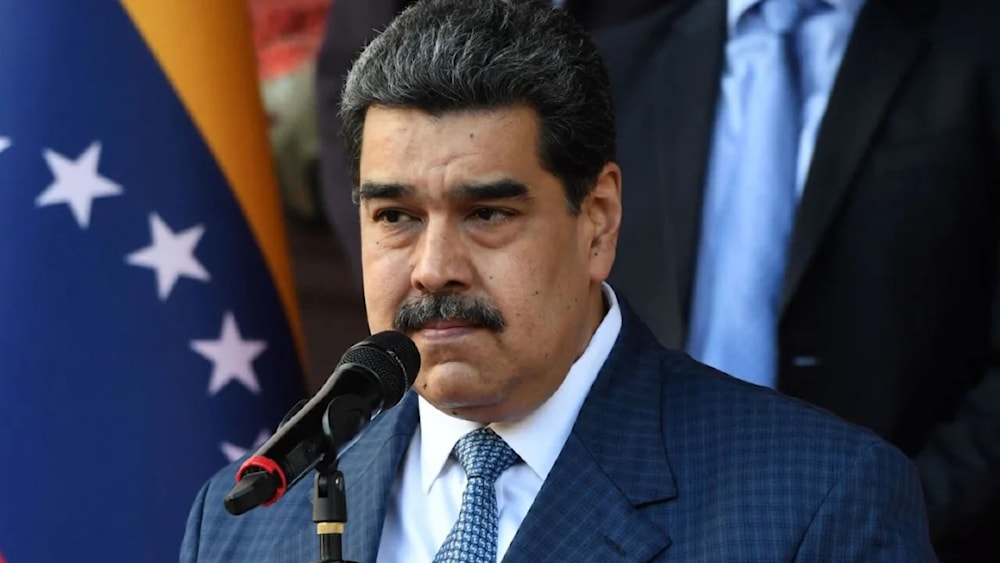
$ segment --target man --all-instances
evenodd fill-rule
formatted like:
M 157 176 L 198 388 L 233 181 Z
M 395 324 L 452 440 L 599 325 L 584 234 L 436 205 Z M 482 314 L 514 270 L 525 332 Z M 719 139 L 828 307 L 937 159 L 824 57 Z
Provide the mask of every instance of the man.
M 902 2 L 887 0 L 747 1 L 685 0 L 597 38 L 612 75 L 622 168 L 626 179 L 621 249 L 610 281 L 631 299 L 662 342 L 728 372 L 806 400 L 877 432 L 915 459 L 925 486 L 933 536 L 943 558 L 959 561 L 1000 561 L 1000 330 L 998 263 L 1000 240 L 1000 3 L 970 0 Z M 774 13 L 790 4 L 800 10 L 779 29 Z M 779 88 L 783 69 L 794 78 Z
M 615 161 L 615 133 L 607 74 L 593 43 L 570 17 L 542 3 L 524 0 L 427 0 L 408 9 L 366 49 L 350 73 L 343 98 L 344 131 L 357 185 L 366 305 L 372 332 L 395 328 L 412 336 L 422 356 L 421 372 L 402 403 L 380 416 L 338 460 L 346 482 L 348 518 L 342 540 L 345 560 L 385 561 L 931 561 L 918 477 L 904 456 L 870 432 L 849 425 L 820 410 L 733 379 L 662 347 L 605 281 L 614 261 L 621 216 L 621 172 Z M 191 513 L 182 555 L 184 561 L 307 561 L 316 555 L 308 486 L 294 488 L 274 506 L 232 518 L 221 507 L 235 468 L 227 468 L 203 488 Z

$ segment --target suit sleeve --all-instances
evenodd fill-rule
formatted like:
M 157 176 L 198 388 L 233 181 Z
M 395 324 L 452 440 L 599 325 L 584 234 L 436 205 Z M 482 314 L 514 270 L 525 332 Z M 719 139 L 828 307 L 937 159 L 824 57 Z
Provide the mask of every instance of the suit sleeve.
M 901 452 L 880 440 L 865 447 L 850 466 L 833 485 L 816 512 L 804 536 L 794 561 L 880 562 L 893 563 L 904 561 L 914 563 L 937 561 L 928 538 L 928 526 L 918 476 L 911 462 Z
M 182 563 L 193 563 L 197 561 L 200 541 L 205 502 L 210 482 L 206 482 L 199 492 L 191 508 L 187 522 L 185 533 L 182 543 L 179 560 Z
M 981 365 L 985 374 L 966 396 L 954 419 L 935 428 L 923 450 L 917 455 L 916 460 L 924 486 L 935 544 L 961 543 L 964 536 L 992 533 L 989 528 L 1000 523 L 1000 168 L 996 167 L 1000 159 L 1000 41 L 994 41 L 984 76 L 987 122 L 989 126 L 987 155 L 992 173 L 991 184 L 995 229 L 988 234 L 996 263 L 992 272 L 993 310 L 990 353 Z

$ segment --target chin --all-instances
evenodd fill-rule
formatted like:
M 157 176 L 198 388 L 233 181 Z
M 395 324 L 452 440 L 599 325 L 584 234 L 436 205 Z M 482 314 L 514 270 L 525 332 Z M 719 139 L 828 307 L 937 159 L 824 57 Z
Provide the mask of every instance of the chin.
M 414 384 L 415 391 L 438 409 L 451 414 L 456 411 L 460 412 L 490 408 L 500 402 L 504 396 L 503 390 L 485 380 L 482 372 L 469 364 L 458 362 L 448 362 L 423 368 Z
M 491 404 L 489 405 L 458 407 L 449 409 L 439 409 L 453 417 L 471 421 L 486 425 L 493 423 L 504 422 L 512 422 L 523 417 L 520 413 L 511 413 L 509 408 L 502 404 Z

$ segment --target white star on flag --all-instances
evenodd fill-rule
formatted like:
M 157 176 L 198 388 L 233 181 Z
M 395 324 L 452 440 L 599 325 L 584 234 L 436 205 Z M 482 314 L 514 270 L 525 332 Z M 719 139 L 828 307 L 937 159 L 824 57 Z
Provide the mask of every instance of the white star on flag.
M 263 428 L 259 433 L 253 444 L 250 448 L 243 448 L 229 442 L 221 442 L 219 446 L 221 451 L 230 463 L 246 455 L 251 449 L 255 449 L 261 445 L 270 437 L 271 433 Z
M 132 265 L 146 267 L 155 270 L 160 301 L 166 300 L 181 275 L 186 277 L 202 281 L 208 281 L 210 276 L 203 266 L 194 256 L 194 249 L 204 232 L 204 225 L 199 225 L 174 233 L 157 214 L 150 215 L 151 245 L 134 252 L 126 257 L 126 262 Z
M 218 340 L 196 340 L 191 342 L 192 349 L 211 361 L 213 366 L 208 392 L 213 396 L 231 381 L 237 381 L 255 394 L 259 394 L 260 386 L 251 363 L 267 348 L 267 342 L 258 340 L 242 340 L 233 312 L 227 311 L 224 316 L 221 333 Z
M 11 146 L 11 142 L 9 138 L 5 137 L 0 137 L 0 153 L 4 152 L 5 150 Z
M 99 197 L 117 196 L 123 193 L 123 188 L 97 172 L 101 149 L 101 143 L 95 140 L 75 161 L 47 148 L 43 154 L 55 179 L 36 200 L 36 207 L 43 207 L 56 204 L 65 203 L 69 206 L 79 226 L 83 229 L 88 228 L 93 200 Z

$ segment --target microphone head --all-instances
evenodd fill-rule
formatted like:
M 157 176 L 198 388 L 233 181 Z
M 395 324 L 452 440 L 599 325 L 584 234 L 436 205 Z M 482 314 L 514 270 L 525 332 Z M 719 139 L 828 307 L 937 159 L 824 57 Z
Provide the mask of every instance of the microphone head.
M 411 339 L 401 332 L 393 331 L 384 331 L 371 336 L 349 348 L 338 364 L 352 363 L 366 366 L 375 374 L 380 388 L 380 394 L 383 398 L 383 408 L 387 409 L 398 403 L 414 381 L 420 368 L 420 357 L 418 349 Z

